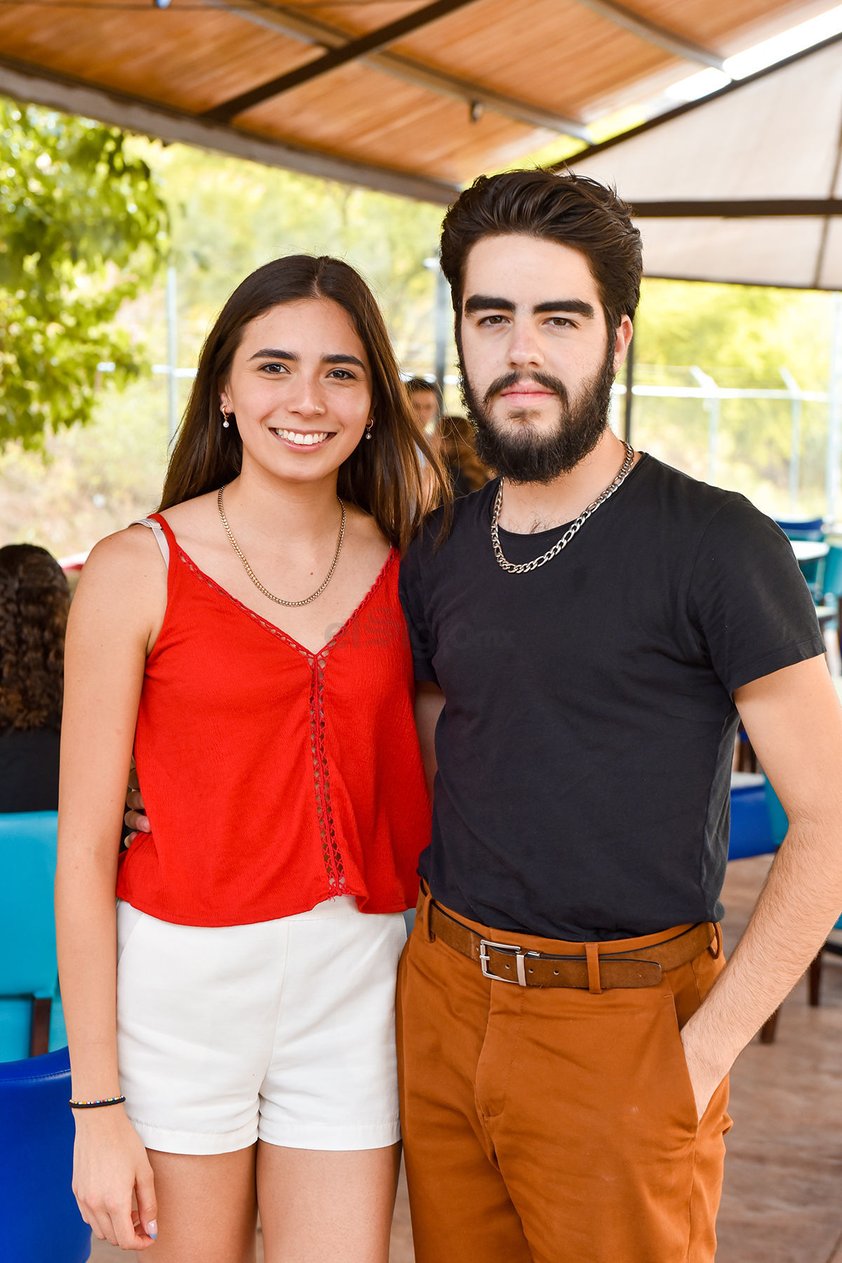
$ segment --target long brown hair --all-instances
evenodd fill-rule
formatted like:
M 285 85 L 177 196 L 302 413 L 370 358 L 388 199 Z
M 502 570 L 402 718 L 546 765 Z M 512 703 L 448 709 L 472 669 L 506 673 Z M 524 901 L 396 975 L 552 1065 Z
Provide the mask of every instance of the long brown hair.
M 63 693 L 63 664 L 64 642 L 70 596 L 66 576 L 55 559 L 46 549 L 30 544 L 13 544 L 0 548 L 0 727 L 24 730 L 46 727 L 56 729 L 60 727 Z
M 441 444 L 440 451 L 453 481 L 459 481 L 470 490 L 477 490 L 486 484 L 492 476 L 490 471 L 477 455 L 474 445 L 473 429 L 468 419 L 464 415 L 449 414 L 442 417 L 439 426 Z
M 404 551 L 417 529 L 426 510 L 436 502 L 450 500 L 448 481 L 436 456 L 417 429 L 384 322 L 373 295 L 358 273 L 343 261 L 326 256 L 292 255 L 264 264 L 241 283 L 224 305 L 203 347 L 193 388 L 170 460 L 159 509 L 164 509 L 218 488 L 240 474 L 243 446 L 235 423 L 223 429 L 219 405 L 219 387 L 225 380 L 247 324 L 274 306 L 303 299 L 326 298 L 336 302 L 347 313 L 367 353 L 372 377 L 372 415 L 376 418 L 371 440 L 360 443 L 338 470 L 338 496 L 372 515 L 385 538 Z M 422 474 L 422 457 L 431 469 L 429 480 Z

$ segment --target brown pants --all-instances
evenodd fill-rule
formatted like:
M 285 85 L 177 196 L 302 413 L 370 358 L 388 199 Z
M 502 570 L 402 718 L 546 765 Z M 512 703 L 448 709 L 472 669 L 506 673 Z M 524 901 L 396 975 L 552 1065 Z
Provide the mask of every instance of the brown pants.
M 664 974 L 658 986 L 601 991 L 523 987 L 483 978 L 480 966 L 429 935 L 425 906 L 421 910 L 399 966 L 398 1043 L 402 1121 L 416 1263 L 711 1263 L 715 1253 L 715 1219 L 721 1191 L 728 1088 L 721 1084 L 699 1123 L 679 1033 L 725 964 L 709 951 Z M 457 918 L 490 940 L 515 941 L 525 949 L 557 953 L 581 951 L 581 946 L 502 932 Z M 607 952 L 643 948 L 663 935 L 605 944 Z

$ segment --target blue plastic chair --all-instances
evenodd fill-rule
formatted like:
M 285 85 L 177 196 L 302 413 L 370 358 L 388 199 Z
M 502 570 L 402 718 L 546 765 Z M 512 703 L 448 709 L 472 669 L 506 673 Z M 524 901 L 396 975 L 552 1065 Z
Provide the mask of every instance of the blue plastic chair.
M 783 519 L 774 519 L 790 540 L 801 540 L 818 542 L 824 540 L 824 523 L 822 518 L 787 518 Z
M 731 820 L 728 857 L 729 861 L 773 852 L 777 846 L 773 832 L 765 788 L 766 778 L 761 774 L 737 773 L 732 776 L 730 800 Z
M 12 1060 L 46 1053 L 48 1048 L 67 1043 L 58 992 L 53 895 L 56 862 L 57 812 L 0 813 L 0 870 L 5 875 L 0 888 L 0 1060 Z
M 43 1056 L 0 1064 L 0 1222 L 2 1226 L 0 1257 L 10 1263 L 84 1263 L 91 1255 L 91 1231 L 81 1218 L 71 1190 L 74 1126 L 68 1103 L 71 1094 L 68 1050 L 64 1048 Z

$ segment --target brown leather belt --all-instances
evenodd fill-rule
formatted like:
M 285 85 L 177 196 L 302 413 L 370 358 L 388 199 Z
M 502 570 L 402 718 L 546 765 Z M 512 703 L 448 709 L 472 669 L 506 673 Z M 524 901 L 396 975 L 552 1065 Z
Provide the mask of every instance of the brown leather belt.
M 663 973 L 691 961 L 716 941 L 719 948 L 717 927 L 711 923 L 700 923 L 670 939 L 634 950 L 615 953 L 605 950 L 607 943 L 582 944 L 582 954 L 554 954 L 522 949 L 516 942 L 501 942 L 483 938 L 430 900 L 428 918 L 430 937 L 439 939 L 454 950 L 479 964 L 485 977 L 522 986 L 586 989 L 597 992 L 605 989 L 650 987 L 658 985 Z M 422 894 L 417 909 L 420 918 L 424 898 Z

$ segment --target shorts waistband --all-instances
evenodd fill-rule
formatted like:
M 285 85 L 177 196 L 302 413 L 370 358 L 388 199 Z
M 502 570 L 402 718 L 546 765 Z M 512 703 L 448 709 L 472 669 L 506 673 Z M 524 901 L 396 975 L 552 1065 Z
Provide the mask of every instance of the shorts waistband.
M 584 989 L 596 993 L 609 989 L 650 987 L 659 985 L 664 973 L 687 963 L 709 949 L 715 958 L 721 952 L 721 933 L 719 925 L 711 922 L 676 926 L 664 931 L 634 939 L 578 943 L 543 939 L 511 932 L 498 932 L 465 920 L 437 903 L 422 888 L 417 907 L 417 918 L 422 934 L 430 940 L 438 939 L 453 950 L 479 964 L 482 975 L 491 980 L 529 987 Z

